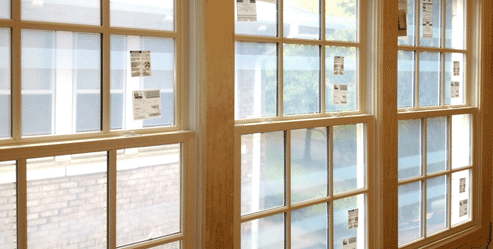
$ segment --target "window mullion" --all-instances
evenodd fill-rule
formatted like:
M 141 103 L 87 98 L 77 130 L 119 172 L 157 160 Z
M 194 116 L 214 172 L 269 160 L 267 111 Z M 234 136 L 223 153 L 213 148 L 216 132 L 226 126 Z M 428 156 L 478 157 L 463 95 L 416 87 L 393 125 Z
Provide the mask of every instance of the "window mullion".
M 423 181 L 422 185 L 423 187 L 422 191 L 423 195 L 422 198 L 423 208 L 422 206 L 423 214 L 422 216 L 423 220 L 422 224 L 423 238 L 426 239 L 427 237 L 427 184 L 427 180 L 428 182 L 427 173 L 427 119 L 425 118 L 420 120 L 422 120 L 422 126 L 421 124 L 422 130 L 422 156 L 423 154 L 422 161 L 422 166 L 423 164 L 422 170 L 422 174 L 425 178 Z
M 278 50 L 278 80 L 277 89 L 278 93 L 277 100 L 277 115 L 278 117 L 282 117 L 284 116 L 283 107 L 283 72 L 284 74 L 283 63 L 284 34 L 283 25 L 283 8 L 284 0 L 277 0 L 279 1 L 278 14 L 279 19 L 278 20 L 278 34 L 279 40 L 278 47 L 277 52 Z
M 321 15 L 320 21 L 321 19 L 320 28 L 320 39 L 322 42 L 320 49 L 320 95 L 319 93 L 320 99 L 320 113 L 325 113 L 326 103 L 325 104 L 326 99 L 326 95 L 325 76 L 326 72 L 325 71 L 326 68 L 325 63 L 325 53 L 326 55 L 325 48 L 326 46 L 324 41 L 325 41 L 326 33 L 325 35 L 326 28 L 325 26 L 326 22 L 325 9 L 326 7 L 325 0 L 321 0 L 320 3 L 320 17 Z
M 452 172 L 452 115 L 447 116 L 448 122 L 448 134 L 447 138 L 448 144 L 448 172 Z M 452 200 L 452 173 L 450 173 L 449 175 L 448 198 L 447 204 L 448 204 L 447 208 L 448 214 L 447 226 L 450 230 L 452 228 L 451 223 L 452 216 L 451 212 Z
M 111 149 L 113 150 L 108 151 L 108 157 L 107 161 L 108 165 L 107 172 L 107 189 L 108 187 L 107 193 L 108 197 L 107 198 L 107 237 L 108 249 L 116 249 L 116 235 L 117 231 L 116 230 L 117 201 L 116 195 L 117 189 L 117 154 L 116 149 Z
M 414 70 L 415 74 L 415 81 L 414 98 L 414 102 L 415 102 L 414 106 L 415 108 L 419 108 L 419 78 L 420 58 L 420 52 L 416 51 L 415 53 L 416 63 L 416 69 Z
M 11 132 L 13 140 L 17 140 L 21 139 L 22 128 L 21 111 L 21 71 L 21 28 L 20 24 L 21 14 L 21 5 L 20 1 L 12 1 L 12 17 L 13 23 L 11 33 L 12 31 L 11 48 L 11 109 Z
M 286 215 L 285 230 L 286 230 L 285 237 L 286 249 L 291 249 L 291 181 L 291 130 L 284 131 L 285 147 L 285 201 L 285 205 L 288 209 Z
M 16 167 L 17 177 L 16 182 L 17 180 L 17 213 L 17 249 L 27 249 L 27 190 L 26 167 L 26 159 L 21 159 L 17 161 Z
M 104 134 L 110 133 L 111 126 L 110 119 L 110 112 L 111 104 L 110 106 L 111 90 L 111 76 L 110 59 L 111 55 L 110 18 L 110 0 L 102 0 L 102 18 L 103 22 L 102 47 L 102 84 L 102 95 L 101 93 L 102 101 L 102 123 L 101 128 Z

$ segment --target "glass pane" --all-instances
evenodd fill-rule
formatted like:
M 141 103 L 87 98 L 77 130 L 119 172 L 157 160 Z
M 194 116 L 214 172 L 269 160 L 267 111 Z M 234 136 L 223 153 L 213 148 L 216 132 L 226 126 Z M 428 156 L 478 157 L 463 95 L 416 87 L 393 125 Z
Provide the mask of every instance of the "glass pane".
M 399 186 L 398 195 L 398 244 L 401 245 L 410 242 L 419 238 L 423 236 L 422 225 L 422 182 L 416 182 L 408 184 Z
M 471 122 L 470 115 L 453 115 L 452 118 L 452 167 L 453 169 L 471 165 L 472 154 L 471 151 L 472 145 L 471 132 Z
M 465 103 L 465 70 L 465 55 L 458 53 L 446 53 L 445 56 L 445 105 L 461 105 Z
M 9 137 L 11 136 L 11 84 L 10 51 L 10 39 L 11 35 L 9 29 L 0 29 L 0 138 Z
M 414 52 L 400 50 L 398 53 L 398 107 L 414 107 L 415 85 L 415 59 Z
M 466 8 L 464 0 L 446 0 L 446 48 L 464 49 L 465 39 L 465 22 Z
M 77 0 L 21 0 L 21 5 L 22 19 L 25 20 L 72 23 L 76 24 L 101 25 L 100 8 L 100 0 L 87 0 L 83 1 Z
M 165 126 L 169 126 L 174 124 L 175 109 L 174 91 L 175 85 L 175 47 L 173 39 L 131 36 L 111 35 L 111 94 L 118 97 L 111 99 L 111 116 L 122 123 L 112 122 L 112 129 L 136 129 L 148 127 Z M 144 120 L 134 120 L 133 111 L 133 91 L 137 90 L 159 90 L 161 99 L 161 117 Z M 151 76 L 133 77 L 131 73 L 130 51 L 150 51 L 151 65 Z
M 356 237 L 356 241 L 357 247 L 349 247 L 352 248 L 356 248 L 361 249 L 366 248 L 366 212 L 365 214 L 366 206 L 366 198 L 364 194 L 350 197 L 334 201 L 333 218 L 334 216 L 334 249 L 344 249 L 348 247 L 343 247 L 343 240 Z
M 327 145 L 327 128 L 312 128 L 310 129 L 295 130 L 291 131 L 291 189 L 291 202 L 296 202 L 303 201 L 319 197 L 323 197 L 328 195 L 328 167 L 327 160 L 328 156 Z
M 334 194 L 340 193 L 366 187 L 366 137 L 364 124 L 357 124 L 355 125 L 351 125 L 337 126 L 333 127 L 333 177 Z
M 236 92 L 235 97 L 235 118 L 238 119 L 268 117 L 271 116 L 276 116 L 277 110 L 277 48 L 276 44 L 266 43 L 250 43 L 236 42 L 235 67 L 235 88 Z
M 50 31 L 22 30 L 22 135 L 60 135 L 80 132 L 101 130 L 101 40 L 99 34 L 76 33 L 61 31 Z
M 398 146 L 399 160 L 398 158 L 399 179 L 403 179 L 418 176 L 422 174 L 422 158 L 421 151 L 422 147 L 421 145 L 422 141 L 421 136 L 421 122 L 420 118 L 415 120 L 400 120 L 398 123 Z
M 241 248 L 258 249 L 281 249 L 285 248 L 285 234 L 284 213 L 275 215 L 247 222 L 241 224 Z
M 107 172 L 107 152 L 102 152 L 31 159 L 27 159 L 27 231 L 29 248 L 105 248 L 107 243 Z
M 284 177 L 285 173 L 284 158 L 285 160 L 284 132 L 280 131 L 279 132 L 259 133 L 243 135 L 241 139 L 241 177 L 242 181 L 241 194 L 241 211 L 242 215 L 284 205 L 284 194 L 285 182 Z
M 434 178 L 427 180 L 427 212 L 426 216 L 427 220 L 426 231 L 427 229 L 427 235 L 429 235 L 444 229 L 447 227 L 448 207 L 447 209 L 448 189 L 447 176 L 441 176 Z
M 352 111 L 358 109 L 358 62 L 357 64 L 358 59 L 357 48 L 351 47 L 328 47 L 326 49 L 325 61 L 326 65 L 325 86 L 326 90 L 326 112 L 341 111 Z M 334 95 L 339 93 L 339 91 L 334 92 L 334 84 L 342 84 L 347 85 L 347 93 L 346 104 L 340 104 L 340 101 L 334 101 Z M 339 67 L 336 73 L 334 65 L 339 66 L 341 59 L 343 60 L 342 73 Z
M 117 154 L 117 247 L 180 232 L 181 202 L 181 176 L 180 153 L 180 144 L 120 150 Z
M 160 245 L 161 246 L 152 247 L 152 249 L 180 249 L 181 247 L 181 242 L 179 241 L 175 242 L 173 242 L 168 244 Z
M 10 13 L 11 7 L 10 2 L 12 1 L 8 0 L 0 0 L 0 18 L 9 19 L 10 17 Z
M 318 113 L 320 109 L 320 46 L 285 44 L 284 47 L 284 71 L 283 75 L 284 79 L 283 85 L 284 111 L 285 115 Z
M 158 1 L 152 0 L 142 0 L 138 1 L 126 0 L 110 0 L 110 17 L 111 26 L 146 29 L 165 30 L 174 30 L 174 0 L 162 0 Z
M 421 27 L 420 30 L 420 45 L 426 47 L 441 47 L 442 30 L 441 22 L 442 18 L 441 5 L 442 0 L 421 0 L 420 10 L 421 15 L 420 22 Z
M 320 39 L 320 0 L 284 0 L 284 14 L 283 12 L 284 20 L 284 37 L 290 38 L 313 39 Z
M 256 7 L 257 21 L 238 21 L 236 1 L 235 2 L 235 30 L 236 34 L 248 35 L 269 36 L 277 36 L 277 11 L 278 7 L 275 0 L 272 1 L 268 0 L 257 0 L 256 3 Z
M 452 226 L 455 226 L 466 221 L 470 220 L 472 211 L 471 206 L 471 176 L 471 170 L 467 170 L 458 172 L 452 174 L 452 191 L 451 222 Z
M 416 36 L 415 38 L 416 29 L 415 24 L 416 15 L 415 11 L 416 1 L 414 0 L 407 0 L 407 19 L 406 17 L 407 23 L 407 36 L 399 36 L 398 39 L 398 45 L 402 45 L 413 46 L 415 45 Z
M 325 22 L 326 32 L 326 40 L 349 41 L 357 41 L 358 33 L 358 18 L 357 14 L 358 6 L 358 0 L 325 0 L 326 24 Z
M 448 117 L 438 117 L 436 118 L 431 118 L 427 119 L 427 172 L 428 174 L 448 169 L 448 162 L 449 164 L 448 155 L 448 131 Z
M 6 162 L 0 162 L 0 234 L 0 245 L 2 245 L 2 248 L 9 249 L 17 249 L 17 225 L 16 220 L 17 216 L 16 201 L 17 203 L 16 192 L 16 161 L 8 161 Z
M 440 53 L 422 52 L 424 53 L 420 53 L 419 78 L 419 106 L 436 106 L 440 104 L 440 99 L 441 79 L 440 75 L 441 69 L 441 64 Z
M 323 203 L 317 205 L 292 211 L 291 216 L 291 248 L 295 249 L 302 248 L 328 248 L 327 244 L 328 242 L 328 228 L 329 224 L 328 215 L 328 203 Z

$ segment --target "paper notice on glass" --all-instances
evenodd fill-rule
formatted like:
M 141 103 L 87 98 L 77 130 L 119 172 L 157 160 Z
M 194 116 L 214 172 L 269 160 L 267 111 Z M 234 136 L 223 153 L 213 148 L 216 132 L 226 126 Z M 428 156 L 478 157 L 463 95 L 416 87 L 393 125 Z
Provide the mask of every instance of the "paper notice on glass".
M 340 56 L 335 56 L 334 59 L 334 75 L 344 75 L 344 57 Z
M 468 201 L 466 198 L 465 200 L 461 200 L 460 202 L 459 209 L 459 217 L 463 217 L 463 216 L 467 215 L 468 211 L 467 209 L 468 205 Z
M 399 9 L 398 24 L 398 36 L 407 36 L 407 0 L 399 0 L 399 6 L 398 11 Z
M 460 74 L 460 61 L 453 61 L 453 76 L 459 76 Z
M 464 193 L 466 190 L 466 178 L 461 178 L 460 180 L 459 193 Z
M 252 21 L 256 22 L 257 21 L 256 0 L 237 0 L 237 9 L 238 21 Z
M 276 0 L 258 0 L 261 1 L 271 3 L 272 3 L 276 4 Z
M 333 91 L 333 105 L 347 105 L 348 86 L 349 85 L 341 84 L 334 84 Z
M 151 76 L 151 66 L 150 51 L 130 51 L 131 59 L 131 75 L 132 77 L 136 77 Z
M 161 109 L 161 101 L 160 90 L 141 90 L 137 91 L 133 91 L 133 120 L 144 120 L 148 119 L 161 118 L 162 114 Z
M 423 17 L 422 16 L 423 21 L 423 39 L 432 39 L 433 37 L 433 5 L 432 0 L 423 0 L 422 5 L 423 3 L 423 13 L 422 11 Z
M 359 227 L 358 226 L 358 209 L 348 210 L 348 230 Z
M 354 237 L 348 238 L 342 240 L 342 249 L 357 249 L 357 238 L 355 235 Z
M 459 89 L 460 83 L 457 81 L 452 81 L 451 84 L 451 98 L 458 98 L 459 96 Z

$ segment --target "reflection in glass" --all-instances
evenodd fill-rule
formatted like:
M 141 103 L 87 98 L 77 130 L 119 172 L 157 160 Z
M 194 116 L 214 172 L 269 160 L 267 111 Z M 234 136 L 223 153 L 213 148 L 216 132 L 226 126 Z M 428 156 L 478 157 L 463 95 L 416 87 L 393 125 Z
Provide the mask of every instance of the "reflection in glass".
M 99 34 L 77 33 L 56 31 L 22 30 L 22 135 L 58 135 L 89 131 L 100 131 L 101 122 L 101 39 Z
M 117 246 L 122 246 L 180 232 L 181 202 L 181 178 L 180 155 L 180 144 L 128 149 L 118 151 L 117 156 L 117 218 L 116 222 Z
M 415 45 L 416 36 L 415 38 L 416 29 L 415 22 L 416 17 L 415 8 L 416 4 L 415 0 L 407 0 L 407 36 L 402 36 L 398 37 L 398 45 L 402 45 L 413 46 Z
M 319 113 L 320 109 L 320 46 L 285 44 L 284 47 L 284 64 L 283 62 L 284 71 L 283 75 L 284 79 L 283 93 L 284 103 L 284 115 Z
M 107 166 L 107 153 L 103 152 L 30 159 L 27 160 L 27 240 L 28 248 L 79 248 L 84 247 L 105 248 L 107 243 Z
M 101 25 L 100 9 L 101 5 L 100 0 L 86 0 L 82 1 L 78 0 L 21 0 L 21 13 L 23 20 L 41 21 L 79 24 L 96 25 Z
M 458 53 L 446 53 L 445 56 L 445 105 L 460 105 L 465 103 L 465 55 Z M 456 89 L 451 89 L 452 83 L 456 84 L 458 83 L 459 87 L 455 86 Z M 451 90 L 455 90 L 454 91 L 453 95 Z
M 398 158 L 399 179 L 404 179 L 406 178 L 418 176 L 422 174 L 422 167 L 421 162 L 422 158 L 421 151 L 421 122 L 420 118 L 415 120 L 400 120 L 398 123 L 398 142 L 399 160 Z
M 440 98 L 441 80 L 440 76 L 441 68 L 441 64 L 440 53 L 424 52 L 420 53 L 419 80 L 419 106 L 436 106 L 440 104 Z
M 326 112 L 343 111 L 350 111 L 358 109 L 358 86 L 357 82 L 358 78 L 358 66 L 357 59 L 358 61 L 357 48 L 351 47 L 343 47 L 327 46 L 326 49 L 325 61 L 326 65 L 325 83 L 326 99 Z M 334 92 L 334 84 L 343 84 L 348 85 L 347 101 L 347 105 L 334 105 L 333 100 Z M 336 75 L 334 72 L 334 56 L 344 57 L 343 75 Z
M 174 30 L 174 0 L 141 0 L 137 1 L 127 0 L 110 0 L 110 19 L 111 26 L 146 29 L 165 30 L 171 31 Z
M 465 22 L 466 8 L 464 0 L 446 0 L 446 44 L 446 48 L 464 49 L 465 37 Z
M 422 182 L 416 182 L 408 184 L 399 186 L 398 195 L 398 244 L 401 245 L 410 242 L 419 238 L 423 236 L 422 229 Z
M 311 129 L 293 130 L 291 132 L 291 189 L 291 202 L 296 202 L 308 200 L 319 197 L 323 197 L 328 195 L 328 189 L 327 185 L 328 175 L 327 170 L 328 166 L 327 161 L 328 156 L 327 147 L 327 128 L 309 128 Z
M 467 115 L 453 115 L 452 118 L 452 169 L 468 166 L 471 164 L 472 155 L 471 150 L 472 146 L 471 131 L 471 122 L 470 115 L 466 114 Z
M 448 169 L 448 130 L 448 117 L 438 117 L 436 118 L 428 118 L 427 121 L 427 172 L 428 174 Z
M 327 245 L 328 226 L 329 222 L 328 217 L 328 203 L 323 203 L 317 205 L 295 210 L 291 214 L 291 248 L 328 248 Z
M 452 191 L 451 222 L 452 226 L 455 226 L 466 221 L 470 220 L 472 212 L 471 205 L 472 201 L 471 196 L 471 169 L 463 171 L 452 173 Z
M 359 195 L 350 197 L 334 201 L 333 213 L 334 221 L 334 249 L 343 249 L 342 244 L 342 240 L 348 238 L 357 236 L 357 248 L 365 248 L 366 242 L 366 198 L 364 194 Z M 353 219 L 351 224 L 349 224 L 348 219 L 349 212 L 354 212 L 358 214 L 357 227 L 355 227 L 355 223 Z
M 447 227 L 447 214 L 448 210 L 447 205 L 448 193 L 448 189 L 447 176 L 440 176 L 427 180 L 427 212 L 426 216 L 427 220 L 426 228 L 427 232 L 427 235 L 429 235 L 444 229 Z
M 284 32 L 284 37 L 289 38 L 316 39 L 320 39 L 320 0 L 306 0 L 302 1 L 296 0 L 284 0 Z
M 334 194 L 340 193 L 357 189 L 362 188 L 366 186 L 366 154 L 365 150 L 366 146 L 366 142 L 365 128 L 364 124 L 358 124 L 352 125 L 335 126 L 333 133 L 333 178 Z
M 284 166 L 284 132 L 280 131 L 279 132 L 259 133 L 243 135 L 241 139 L 241 179 L 242 184 L 241 189 L 241 211 L 242 215 L 284 205 L 284 192 L 285 182 L 284 177 L 285 173 Z
M 425 4 L 430 8 L 428 13 L 432 15 L 430 16 L 423 12 L 423 5 L 425 5 L 423 0 L 421 0 L 420 9 L 420 20 L 419 25 L 421 25 L 420 30 L 420 45 L 426 47 L 441 47 L 442 31 L 441 33 L 442 27 L 441 21 L 442 19 L 442 11 L 441 13 L 442 6 L 441 4 L 442 0 L 431 0 L 432 6 Z M 425 38 L 425 34 L 429 34 L 433 37 L 429 38 Z M 430 23 L 424 24 L 424 21 L 431 21 L 431 29 L 430 27 Z M 429 30 L 433 32 L 431 34 L 424 30 Z
M 275 215 L 247 222 L 241 224 L 241 248 L 258 249 L 283 249 L 285 245 L 285 235 L 284 213 Z
M 277 12 L 278 4 L 267 1 L 256 1 L 257 22 L 243 21 L 238 21 L 237 15 L 237 11 L 236 0 L 235 3 L 235 30 L 236 34 L 248 35 L 269 36 L 273 37 L 277 35 Z
M 11 136 L 11 80 L 10 57 L 10 29 L 0 29 L 0 138 L 9 137 Z
M 415 85 L 415 59 L 414 52 L 408 51 L 399 50 L 398 53 L 398 108 L 405 107 L 414 107 Z
M 277 110 L 277 48 L 276 44 L 264 43 L 252 43 L 236 42 L 235 67 L 235 118 L 238 119 L 267 117 L 272 116 L 276 116 Z
M 173 39 L 163 38 L 111 35 L 111 125 L 111 129 L 137 129 L 146 127 L 169 126 L 174 124 L 175 108 L 175 89 L 175 47 Z M 133 91 L 140 90 L 156 90 L 160 89 L 161 101 L 161 118 L 157 118 L 144 120 L 133 120 L 133 103 L 132 101 Z M 139 77 L 131 77 L 130 51 L 150 51 L 151 63 L 151 76 Z
M 326 24 L 325 22 L 326 32 L 326 40 L 343 41 L 350 41 L 354 42 L 357 41 L 358 33 L 358 19 L 357 15 L 358 5 L 358 0 L 325 0 Z
M 16 161 L 8 161 L 6 162 L 0 162 L 0 203 L 2 203 L 0 206 L 0 214 L 2 214 L 0 217 L 0 245 L 2 245 L 2 248 L 9 249 L 17 249 L 17 209 L 16 186 L 17 182 L 16 177 Z

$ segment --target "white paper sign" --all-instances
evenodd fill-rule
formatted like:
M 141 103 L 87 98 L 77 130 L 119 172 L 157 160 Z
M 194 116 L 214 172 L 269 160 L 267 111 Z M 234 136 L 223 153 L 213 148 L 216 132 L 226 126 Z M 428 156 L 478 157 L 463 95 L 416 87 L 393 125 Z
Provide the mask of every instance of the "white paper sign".
M 275 5 L 276 1 L 277 0 L 258 0 L 261 1 L 270 3 L 274 3 Z
M 151 66 L 150 51 L 130 51 L 131 59 L 131 75 L 132 77 L 136 77 L 151 76 Z
M 468 205 L 468 201 L 466 198 L 465 200 L 461 200 L 460 202 L 459 209 L 459 217 L 463 217 L 463 216 L 467 215 L 468 211 L 467 209 Z
M 162 113 L 161 112 L 161 101 L 160 90 L 141 90 L 137 91 L 133 91 L 133 120 L 144 120 L 148 119 L 161 118 Z
M 237 0 L 237 9 L 238 21 L 252 21 L 256 22 L 257 21 L 256 0 Z
M 457 14 L 457 0 L 453 0 L 452 5 L 452 14 L 453 16 L 457 16 L 458 12 Z
M 460 83 L 457 81 L 452 81 L 451 84 L 451 94 L 450 92 L 451 98 L 457 98 L 459 97 L 459 93 Z
M 453 76 L 459 76 L 460 74 L 460 62 L 458 61 L 453 61 Z
M 459 193 L 464 193 L 466 190 L 466 178 L 461 178 L 460 180 Z
M 334 75 L 344 75 L 344 57 L 340 56 L 335 56 L 334 59 Z
M 357 238 L 355 235 L 354 237 L 348 238 L 342 240 L 342 249 L 357 249 Z
M 334 84 L 333 91 L 333 105 L 347 105 L 348 86 L 349 85 L 341 84 Z
M 399 0 L 399 6 L 398 29 L 398 36 L 407 36 L 407 0 Z
M 359 227 L 358 226 L 358 209 L 348 210 L 348 230 Z
M 433 5 L 432 0 L 423 0 L 423 24 L 422 22 L 423 28 L 423 39 L 432 39 L 433 37 Z

